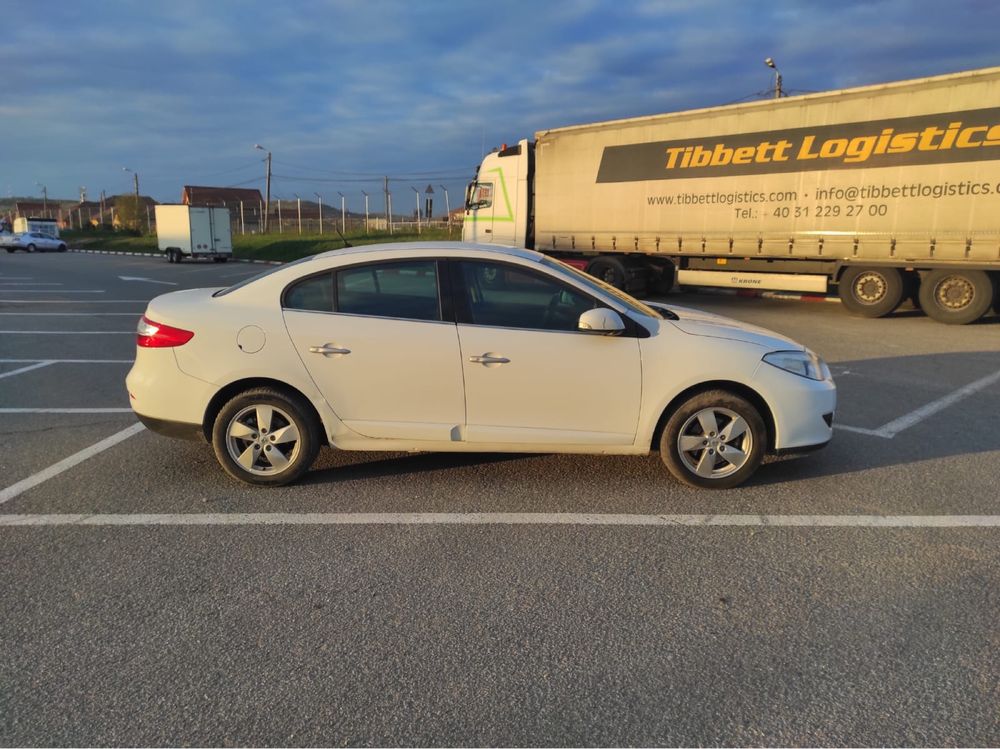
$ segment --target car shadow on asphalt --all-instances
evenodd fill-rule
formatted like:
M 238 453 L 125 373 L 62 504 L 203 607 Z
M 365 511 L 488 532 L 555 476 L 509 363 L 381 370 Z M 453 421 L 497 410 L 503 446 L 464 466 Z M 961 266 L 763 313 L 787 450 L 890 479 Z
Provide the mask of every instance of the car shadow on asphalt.
M 315 466 L 298 483 L 304 485 L 325 484 L 359 480 L 411 475 L 504 463 L 538 457 L 539 453 L 447 453 L 443 452 L 409 453 L 362 453 L 334 451 L 331 458 L 336 464 L 331 466 Z
M 1000 352 L 982 351 L 920 356 L 908 356 L 841 362 L 834 364 L 838 391 L 837 428 L 829 446 L 813 454 L 768 459 L 746 487 L 775 485 L 788 482 L 843 475 L 917 462 L 1000 450 L 1000 431 L 994 428 L 995 414 L 1000 413 L 1000 383 L 993 383 L 918 419 L 889 437 L 856 432 L 840 426 L 877 431 L 904 418 L 1000 371 Z M 505 464 L 548 456 L 544 453 L 365 453 L 324 451 L 325 455 L 300 483 L 311 485 L 332 484 Z

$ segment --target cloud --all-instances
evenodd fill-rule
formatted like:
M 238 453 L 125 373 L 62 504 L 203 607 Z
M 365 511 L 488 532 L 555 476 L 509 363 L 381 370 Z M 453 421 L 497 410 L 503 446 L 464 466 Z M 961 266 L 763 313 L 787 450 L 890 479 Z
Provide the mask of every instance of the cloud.
M 0 142 L 6 180 L 14 193 L 30 194 L 41 181 L 53 195 L 75 196 L 78 184 L 114 192 L 129 189 L 123 164 L 141 172 L 143 190 L 161 199 L 178 199 L 181 185 L 212 175 L 238 182 L 263 178 L 255 142 L 266 144 L 287 174 L 275 184 L 278 191 L 357 190 L 361 177 L 448 171 L 456 189 L 475 166 L 483 150 L 551 127 L 728 103 L 772 86 L 772 72 L 763 65 L 764 56 L 778 60 L 788 89 L 820 90 L 996 65 L 995 29 L 1000 26 L 1000 6 L 958 0 L 945 5 L 890 0 L 747 3 L 713 0 L 511 2 L 491 9 L 440 1 L 247 3 L 177 0 L 162 4 L 118 0 L 99 4 L 50 4 L 42 15 L 26 3 L 7 9 L 0 64 L 5 73 L 4 99 L 0 104 Z M 295 182 L 309 175 L 332 182 Z

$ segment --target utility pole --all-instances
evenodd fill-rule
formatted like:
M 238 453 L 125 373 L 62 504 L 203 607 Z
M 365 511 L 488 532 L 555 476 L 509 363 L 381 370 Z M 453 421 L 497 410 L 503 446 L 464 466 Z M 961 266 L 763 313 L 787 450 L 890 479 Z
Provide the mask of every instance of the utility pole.
M 136 200 L 136 206 L 138 211 L 139 189 L 139 176 L 137 172 L 127 167 L 122 167 L 122 170 L 133 174 L 134 186 L 134 192 Z
M 255 144 L 254 149 L 266 152 L 265 201 L 263 223 L 263 232 L 267 233 L 269 221 L 269 214 L 272 170 L 272 153 L 259 144 Z
M 105 219 L 106 201 L 106 191 L 102 189 L 100 197 L 100 218 L 99 225 L 103 228 Z
M 39 184 L 41 183 L 35 183 L 42 187 L 43 205 L 43 213 L 48 217 L 47 204 L 47 187 L 44 185 Z
M 450 206 L 448 192 L 447 188 L 443 185 L 439 184 L 439 186 L 444 192 L 445 199 L 446 205 L 446 215 L 449 233 L 450 237 L 451 223 L 451 219 Z
M 389 189 L 389 179 L 387 175 L 384 179 L 384 190 L 386 213 L 386 226 L 391 234 L 391 199 Z
M 322 208 L 323 206 L 322 201 L 322 197 L 316 192 L 313 194 L 318 198 L 319 204 L 319 232 L 322 236 L 323 232 L 323 213 Z
M 420 207 L 420 191 L 416 188 L 411 185 L 411 189 L 415 192 L 416 200 L 416 217 L 417 223 L 418 235 L 421 234 Z
M 774 98 L 777 99 L 783 97 L 782 82 L 782 76 L 773 59 L 769 57 L 765 59 L 765 64 L 776 72 L 775 73 Z
M 341 199 L 341 204 L 342 222 L 341 233 L 346 235 L 346 213 L 345 204 L 346 200 L 345 196 L 342 192 L 338 191 L 338 195 L 340 195 Z
M 368 193 L 362 190 L 365 200 L 365 234 L 367 235 L 369 232 L 369 197 Z
M 302 226 L 301 203 L 301 197 L 296 193 L 292 193 L 295 195 L 297 202 L 298 229 L 298 234 L 301 235 L 302 233 Z

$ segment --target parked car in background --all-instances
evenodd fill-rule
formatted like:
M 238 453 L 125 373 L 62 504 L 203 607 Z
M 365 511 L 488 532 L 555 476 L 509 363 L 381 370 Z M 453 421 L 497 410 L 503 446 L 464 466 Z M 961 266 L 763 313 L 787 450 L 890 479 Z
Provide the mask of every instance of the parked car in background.
M 2 247 L 11 253 L 17 250 L 23 250 L 27 252 L 44 251 L 53 251 L 64 252 L 67 248 L 65 242 L 59 238 L 38 232 L 26 232 L 17 234 L 6 235 L 6 239 L 0 238 Z
M 209 440 L 225 472 L 252 484 L 279 485 L 295 480 L 308 469 L 323 443 L 343 450 L 559 453 L 639 455 L 658 450 L 670 473 L 687 485 L 729 489 L 750 478 L 766 454 L 819 448 L 830 440 L 837 392 L 828 368 L 815 353 L 776 333 L 698 311 L 644 303 L 557 260 L 529 250 L 454 243 L 367 246 L 329 252 L 278 267 L 228 288 L 178 291 L 152 299 L 138 325 L 136 361 L 125 380 L 133 409 L 147 428 L 171 436 Z

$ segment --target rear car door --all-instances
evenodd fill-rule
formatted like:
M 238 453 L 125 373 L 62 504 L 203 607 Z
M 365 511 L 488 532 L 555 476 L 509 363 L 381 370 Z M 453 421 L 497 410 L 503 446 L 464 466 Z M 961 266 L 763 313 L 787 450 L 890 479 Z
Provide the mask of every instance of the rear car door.
M 458 439 L 465 414 L 464 390 L 457 329 L 442 305 L 439 261 L 417 259 L 404 261 L 370 262 L 341 268 L 301 279 L 285 290 L 282 301 L 285 325 L 306 369 L 338 417 L 351 429 L 370 438 L 445 441 Z

